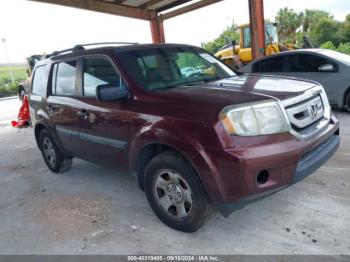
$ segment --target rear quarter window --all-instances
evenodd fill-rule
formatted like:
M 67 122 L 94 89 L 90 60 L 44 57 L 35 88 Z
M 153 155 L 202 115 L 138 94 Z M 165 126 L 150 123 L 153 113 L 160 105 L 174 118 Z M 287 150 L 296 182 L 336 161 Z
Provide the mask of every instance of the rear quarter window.
M 318 56 L 310 54 L 299 54 L 295 55 L 290 55 L 288 58 L 288 72 L 320 72 L 319 67 L 320 67 L 327 64 L 333 65 L 334 69 L 333 72 L 335 72 L 337 67 L 337 65 L 331 61 L 325 58 Z
M 45 93 L 47 85 L 47 70 L 46 65 L 36 67 L 33 78 L 32 90 L 32 94 L 37 95 L 43 96 Z

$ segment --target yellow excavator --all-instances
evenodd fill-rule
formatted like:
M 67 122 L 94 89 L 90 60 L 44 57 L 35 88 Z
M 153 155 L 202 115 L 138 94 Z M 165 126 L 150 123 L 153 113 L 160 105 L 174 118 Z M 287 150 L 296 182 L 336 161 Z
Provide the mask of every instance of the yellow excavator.
M 235 41 L 227 40 L 227 44 L 219 49 L 215 56 L 234 69 L 238 69 L 252 61 L 252 52 L 251 43 L 252 45 L 251 37 L 250 24 L 246 24 L 239 26 L 240 38 L 240 43 L 237 45 Z M 279 43 L 278 39 L 277 28 L 278 24 L 270 21 L 265 21 L 265 55 L 269 55 L 280 52 L 290 50 L 296 49 L 296 46 L 292 44 L 288 44 L 283 46 Z

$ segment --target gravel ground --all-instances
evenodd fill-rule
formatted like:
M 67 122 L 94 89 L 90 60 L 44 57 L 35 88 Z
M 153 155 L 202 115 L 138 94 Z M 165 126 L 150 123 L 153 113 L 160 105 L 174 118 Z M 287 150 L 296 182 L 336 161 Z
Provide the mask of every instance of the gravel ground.
M 0 101 L 0 143 L 1 147 L 0 162 L 0 254 L 198 254 L 350 254 L 350 114 L 336 112 L 342 124 L 341 147 L 335 155 L 325 166 L 303 181 L 268 198 L 250 205 L 233 213 L 227 220 L 218 215 L 199 231 L 193 234 L 180 233 L 165 226 L 155 216 L 147 203 L 144 193 L 139 190 L 133 177 L 125 170 L 111 170 L 80 160 L 74 160 L 73 168 L 69 172 L 57 175 L 50 172 L 46 167 L 34 140 L 32 128 L 17 131 L 8 125 L 18 109 L 18 101 Z M 5 107 L 8 115 L 2 114 Z

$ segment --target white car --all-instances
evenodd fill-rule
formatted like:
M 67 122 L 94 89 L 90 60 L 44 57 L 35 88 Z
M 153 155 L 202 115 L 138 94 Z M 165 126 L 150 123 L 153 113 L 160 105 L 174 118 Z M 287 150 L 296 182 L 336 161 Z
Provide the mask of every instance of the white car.
M 350 56 L 345 54 L 330 50 L 322 49 L 301 49 L 299 50 L 289 51 L 276 54 L 256 60 L 242 68 L 240 71 L 247 73 L 260 73 L 272 75 L 280 75 L 312 80 L 322 84 L 327 94 L 329 101 L 333 106 L 346 109 L 350 112 Z

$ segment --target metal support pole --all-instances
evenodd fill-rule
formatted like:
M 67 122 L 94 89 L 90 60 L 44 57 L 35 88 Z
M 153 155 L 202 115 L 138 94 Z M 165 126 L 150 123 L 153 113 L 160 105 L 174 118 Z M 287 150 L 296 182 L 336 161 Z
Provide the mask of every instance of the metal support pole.
M 161 17 L 157 16 L 157 17 L 151 20 L 150 19 L 150 24 L 152 37 L 153 43 L 165 43 L 165 38 L 164 29 L 163 20 Z
M 250 25 L 251 29 L 252 49 L 253 60 L 254 59 L 256 59 L 265 55 L 265 33 L 264 10 L 264 0 L 248 0 L 249 2 Z

